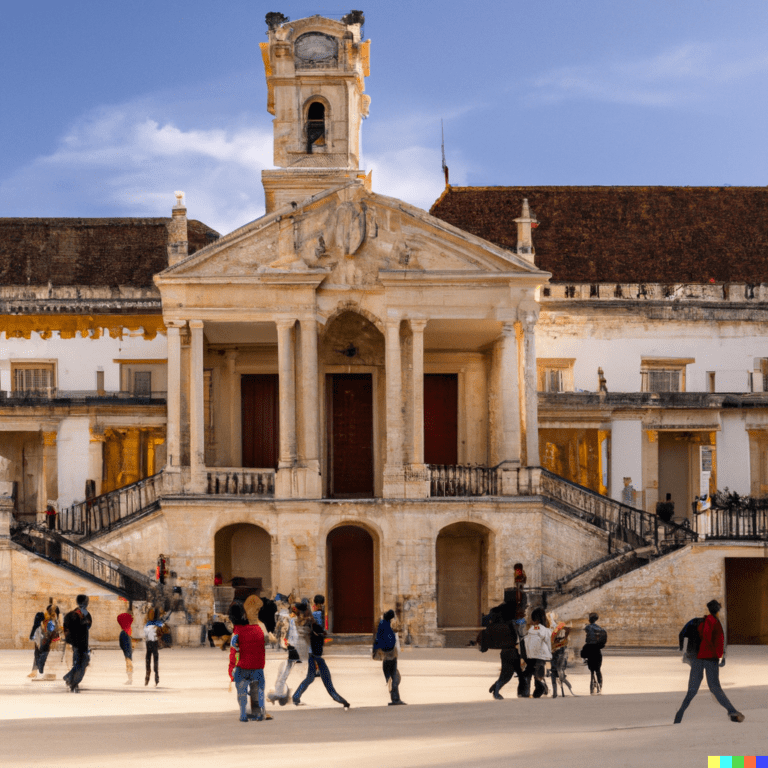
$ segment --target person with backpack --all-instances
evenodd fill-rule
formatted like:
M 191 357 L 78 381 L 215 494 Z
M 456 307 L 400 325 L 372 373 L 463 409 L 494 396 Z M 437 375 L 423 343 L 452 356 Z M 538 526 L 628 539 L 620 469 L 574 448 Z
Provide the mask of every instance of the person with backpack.
M 373 659 L 382 662 L 382 669 L 391 699 L 388 705 L 403 705 L 407 703 L 402 701 L 399 694 L 399 685 L 401 676 L 397 668 L 397 661 L 399 650 L 399 638 L 396 631 L 392 628 L 391 623 L 395 616 L 395 612 L 390 608 L 382 617 L 378 625 L 377 631 L 374 637 L 372 652 Z
M 308 668 L 307 675 L 295 692 L 292 698 L 293 703 L 298 706 L 303 693 L 319 674 L 328 694 L 346 710 L 350 708 L 349 702 L 339 695 L 335 690 L 327 664 L 322 657 L 325 637 L 325 631 L 314 619 L 310 614 L 308 623 L 299 626 L 299 636 L 309 634 L 310 649 L 308 657 Z M 309 611 L 308 606 L 301 604 L 300 614 L 306 615 Z M 318 610 L 319 606 L 315 605 L 312 610 Z
M 691 665 L 687 693 L 673 721 L 676 725 L 681 722 L 685 711 L 697 693 L 705 673 L 708 686 L 718 703 L 725 708 L 731 721 L 736 722 L 744 722 L 745 716 L 735 709 L 723 691 L 719 681 L 719 666 L 725 665 L 724 646 L 724 632 L 718 617 L 721 606 L 719 602 L 713 599 L 707 605 L 709 614 L 702 619 L 689 621 L 682 630 L 679 637 L 681 650 L 685 649 L 684 660 Z
M 588 617 L 589 622 L 585 627 L 585 643 L 581 651 L 581 657 L 585 659 L 591 676 L 590 681 L 590 695 L 597 695 L 601 693 L 603 681 L 601 669 L 602 663 L 602 650 L 607 642 L 607 631 L 596 623 L 599 617 L 597 613 L 592 612 Z
M 477 642 L 481 652 L 485 653 L 489 649 L 500 649 L 501 670 L 498 679 L 490 686 L 489 691 L 496 700 L 503 700 L 501 690 L 512 678 L 516 674 L 518 678 L 517 697 L 527 697 L 526 686 L 526 680 L 520 664 L 520 654 L 518 650 L 517 615 L 517 602 L 504 600 L 506 601 L 494 607 L 483 620 L 485 627 L 478 636 Z
M 87 595 L 81 594 L 76 597 L 77 608 L 65 615 L 64 622 L 65 641 L 73 647 L 73 665 L 71 669 L 64 677 L 64 681 L 73 693 L 80 693 L 79 685 L 82 681 L 87 667 L 90 662 L 89 637 L 89 631 L 92 625 L 92 617 L 88 610 L 89 599 Z

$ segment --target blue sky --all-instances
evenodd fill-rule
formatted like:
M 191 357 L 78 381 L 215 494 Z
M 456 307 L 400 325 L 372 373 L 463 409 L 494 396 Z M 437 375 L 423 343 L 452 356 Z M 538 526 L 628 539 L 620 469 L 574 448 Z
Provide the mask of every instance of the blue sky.
M 642 0 L 546 0 L 542 2 L 409 2 L 372 0 L 359 3 L 366 16 L 365 36 L 371 39 L 371 115 L 363 125 L 364 166 L 373 170 L 374 189 L 427 208 L 441 192 L 440 119 L 444 119 L 447 157 L 453 185 L 587 184 L 764 185 L 768 182 L 766 127 L 768 123 L 768 4 L 763 0 Z M 338 18 L 353 7 L 317 3 L 246 0 L 100 3 L 84 0 L 70 2 L 7 3 L 3 12 L 4 39 L 0 54 L 0 216 L 169 216 L 175 189 L 186 191 L 189 214 L 226 233 L 264 212 L 260 170 L 272 166 L 271 117 L 266 111 L 266 88 L 258 43 L 266 39 L 265 13 L 275 9 L 295 19 L 316 13 Z

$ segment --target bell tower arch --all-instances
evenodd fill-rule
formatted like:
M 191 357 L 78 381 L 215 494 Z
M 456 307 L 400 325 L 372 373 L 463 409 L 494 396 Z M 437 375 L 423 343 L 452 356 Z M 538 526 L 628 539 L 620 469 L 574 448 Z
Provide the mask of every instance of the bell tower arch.
M 268 92 L 267 110 L 273 115 L 274 163 L 277 169 L 262 171 L 267 212 L 293 201 L 299 201 L 338 184 L 360 177 L 360 124 L 368 113 L 370 97 L 364 93 L 366 77 L 369 73 L 369 41 L 362 41 L 360 32 L 365 19 L 361 11 L 353 11 L 337 21 L 317 15 L 292 22 L 280 13 L 267 14 L 268 42 L 260 44 L 265 68 Z

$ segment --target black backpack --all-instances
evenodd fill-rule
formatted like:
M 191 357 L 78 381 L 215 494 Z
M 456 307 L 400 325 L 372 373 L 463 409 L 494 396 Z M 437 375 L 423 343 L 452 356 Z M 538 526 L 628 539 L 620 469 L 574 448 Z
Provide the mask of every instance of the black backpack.
M 687 637 L 688 641 L 686 651 L 686 656 L 695 658 L 699 651 L 701 640 L 699 632 L 700 625 L 706 620 L 701 617 L 696 617 L 687 622 L 679 634 L 679 649 L 683 650 L 683 642 Z
M 608 638 L 606 630 L 602 627 L 598 627 L 597 636 L 597 644 L 599 649 L 603 649 L 607 643 L 607 638 Z
M 64 639 L 67 644 L 72 644 L 73 638 L 73 633 L 75 624 L 78 620 L 75 609 L 67 613 L 64 617 L 63 621 Z

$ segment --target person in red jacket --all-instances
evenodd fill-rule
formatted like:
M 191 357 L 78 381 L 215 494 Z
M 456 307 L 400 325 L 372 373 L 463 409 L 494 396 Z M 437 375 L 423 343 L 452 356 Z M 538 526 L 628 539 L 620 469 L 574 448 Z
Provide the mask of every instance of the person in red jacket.
M 237 659 L 233 674 L 240 711 L 240 722 L 246 722 L 250 719 L 247 714 L 247 703 L 250 692 L 252 706 L 251 719 L 258 721 L 269 720 L 273 718 L 265 712 L 264 703 L 265 680 L 264 676 L 265 656 L 265 639 L 263 630 L 257 623 L 250 624 L 242 603 L 234 602 L 230 608 L 229 616 L 234 626 L 231 642 L 232 648 L 236 649 Z M 257 700 L 258 706 L 254 708 L 253 686 L 257 687 L 258 696 Z
M 711 600 L 707 605 L 710 614 L 701 622 L 698 628 L 700 640 L 699 649 L 696 657 L 691 659 L 691 667 L 687 694 L 674 718 L 674 724 L 681 723 L 685 711 L 697 693 L 705 673 L 708 687 L 718 702 L 726 709 L 731 720 L 735 722 L 741 722 L 745 719 L 744 715 L 736 710 L 722 690 L 719 680 L 719 666 L 724 666 L 725 662 L 724 653 L 724 634 L 722 626 L 717 616 L 722 607 L 717 600 Z

